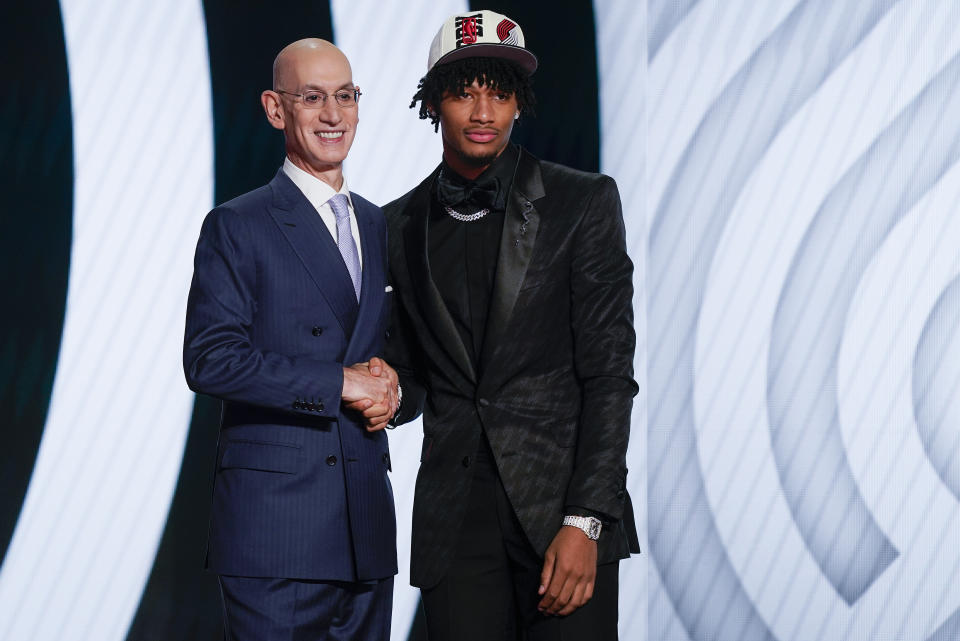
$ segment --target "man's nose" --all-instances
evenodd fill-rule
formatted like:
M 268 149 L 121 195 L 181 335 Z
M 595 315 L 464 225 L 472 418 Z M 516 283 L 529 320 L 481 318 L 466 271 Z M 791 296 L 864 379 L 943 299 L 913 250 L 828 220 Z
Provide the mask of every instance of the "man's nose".
M 477 122 L 491 122 L 493 119 L 492 115 L 493 113 L 492 104 L 489 98 L 480 96 L 475 102 L 473 110 L 471 114 L 472 119 Z
M 320 120 L 326 123 L 336 124 L 340 122 L 343 117 L 342 110 L 337 103 L 335 98 L 332 96 L 328 96 L 324 102 L 321 108 L 317 110 Z

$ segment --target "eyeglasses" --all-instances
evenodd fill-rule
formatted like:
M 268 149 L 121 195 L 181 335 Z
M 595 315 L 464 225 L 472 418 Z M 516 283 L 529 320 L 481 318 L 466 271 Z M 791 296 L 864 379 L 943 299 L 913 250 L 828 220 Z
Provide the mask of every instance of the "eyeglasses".
M 309 109 L 316 108 L 323 108 L 329 95 L 321 91 L 311 90 L 301 94 L 280 90 L 275 90 L 279 93 L 297 97 L 304 107 Z M 359 89 L 348 90 L 342 89 L 334 92 L 333 96 L 336 102 L 340 107 L 345 108 L 356 106 L 359 100 L 361 93 Z

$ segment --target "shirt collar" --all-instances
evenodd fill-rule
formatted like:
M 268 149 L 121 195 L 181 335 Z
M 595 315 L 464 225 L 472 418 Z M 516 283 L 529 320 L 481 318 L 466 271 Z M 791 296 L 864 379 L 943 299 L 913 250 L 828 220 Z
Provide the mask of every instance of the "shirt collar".
M 283 162 L 283 171 L 300 190 L 318 212 L 325 203 L 337 193 L 344 194 L 347 198 L 348 204 L 351 210 L 353 209 L 352 201 L 345 176 L 340 189 L 336 191 L 326 183 L 293 164 L 288 156 Z

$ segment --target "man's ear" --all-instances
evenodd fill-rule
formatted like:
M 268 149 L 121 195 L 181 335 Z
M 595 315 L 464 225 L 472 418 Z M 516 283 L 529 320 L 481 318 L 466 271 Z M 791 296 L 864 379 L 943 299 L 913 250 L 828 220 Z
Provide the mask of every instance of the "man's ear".
M 284 113 L 281 101 L 280 95 L 272 90 L 267 90 L 261 93 L 261 102 L 268 121 L 272 127 L 280 130 L 284 130 Z

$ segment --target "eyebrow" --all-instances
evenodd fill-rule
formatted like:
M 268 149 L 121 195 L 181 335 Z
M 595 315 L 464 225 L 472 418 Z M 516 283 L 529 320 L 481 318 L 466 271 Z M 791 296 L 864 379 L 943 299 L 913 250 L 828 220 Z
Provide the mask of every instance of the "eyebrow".
M 476 87 L 471 84 L 463 87 L 462 91 L 467 91 L 469 90 L 499 94 L 506 94 L 511 95 L 516 93 L 515 91 L 503 89 L 498 87 L 496 88 L 486 85 Z M 449 88 L 444 89 L 444 94 L 448 93 L 453 95 L 457 92 Z

